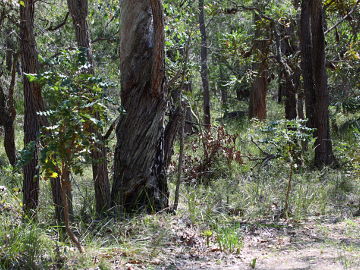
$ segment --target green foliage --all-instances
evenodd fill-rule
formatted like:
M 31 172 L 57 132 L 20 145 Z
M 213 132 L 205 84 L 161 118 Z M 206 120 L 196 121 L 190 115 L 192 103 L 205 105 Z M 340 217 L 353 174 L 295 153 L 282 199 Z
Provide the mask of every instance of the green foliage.
M 302 155 L 304 151 L 303 143 L 308 144 L 314 141 L 313 136 L 314 129 L 306 127 L 306 121 L 302 120 L 278 120 L 276 121 L 271 121 L 267 123 L 261 122 L 254 122 L 249 131 L 250 140 L 264 147 L 264 149 L 258 147 L 261 152 L 270 154 L 275 158 L 279 158 L 289 162 Z
M 234 226 L 229 225 L 231 226 L 224 226 L 226 227 L 219 226 L 216 230 L 216 240 L 218 244 L 220 249 L 223 251 L 227 251 L 231 253 L 233 252 L 240 253 L 241 250 L 243 246 L 243 242 L 242 237 L 239 233 L 239 229 L 238 227 L 233 225 Z
M 63 51 L 59 56 L 51 61 L 53 69 L 44 73 L 35 75 L 27 74 L 31 81 L 36 81 L 44 85 L 44 95 L 48 103 L 48 111 L 39 112 L 39 116 L 45 116 L 48 121 L 49 125 L 42 130 L 41 140 L 43 144 L 43 149 L 41 153 L 42 170 L 45 172 L 45 177 L 57 177 L 58 173 L 65 163 L 67 167 L 71 168 L 74 173 L 81 173 L 85 162 L 89 159 L 90 150 L 95 148 L 96 143 L 102 143 L 101 136 L 102 130 L 107 121 L 107 109 L 105 104 L 108 100 L 103 91 L 111 85 L 99 78 L 87 72 L 89 65 L 86 60 L 86 49 L 78 52 Z

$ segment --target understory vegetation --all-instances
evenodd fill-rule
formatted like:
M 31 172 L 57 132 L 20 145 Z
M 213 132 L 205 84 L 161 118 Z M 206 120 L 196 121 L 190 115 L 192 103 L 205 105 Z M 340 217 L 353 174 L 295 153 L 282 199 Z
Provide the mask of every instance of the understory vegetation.
M 0 270 L 33 269 L 167 270 L 300 269 L 360 269 L 360 38 L 360 0 L 81 0 L 1 0 L 0 8 Z
M 79 255 L 75 249 L 69 247 L 62 228 L 48 220 L 53 220 L 53 211 L 52 200 L 49 193 L 50 185 L 48 181 L 41 181 L 41 197 L 37 221 L 24 222 L 22 212 L 21 185 L 21 173 L 7 165 L 5 154 L 1 153 L 2 168 L 0 185 L 6 186 L 7 190 L 1 190 L 0 199 L 2 229 L 0 233 L 1 248 L 0 255 L 0 269 L 91 269 L 112 269 L 113 264 L 140 266 L 153 270 L 167 261 L 164 251 L 172 244 L 175 248 L 201 246 L 208 250 L 218 250 L 226 254 L 241 254 L 248 228 L 269 227 L 280 228 L 290 224 L 296 227 L 310 217 L 317 216 L 325 216 L 350 221 L 354 214 L 359 213 L 360 185 L 358 175 L 358 153 L 348 150 L 352 148 L 346 141 L 338 139 L 335 144 L 336 156 L 340 158 L 341 168 L 316 170 L 312 168 L 311 149 L 301 153 L 302 165 L 292 166 L 283 151 L 290 142 L 285 142 L 284 134 L 277 138 L 278 133 L 287 132 L 285 124 L 275 120 L 262 123 L 251 124 L 245 119 L 240 130 L 236 122 L 228 121 L 226 126 L 231 134 L 223 134 L 224 130 L 214 127 L 212 138 L 207 138 L 208 152 L 214 151 L 206 171 L 201 165 L 204 161 L 201 137 L 195 136 L 186 137 L 186 156 L 183 170 L 184 178 L 180 193 L 180 204 L 176 215 L 165 211 L 156 215 L 140 214 L 128 219 L 120 219 L 111 215 L 105 219 L 97 219 L 93 191 L 91 183 L 91 168 L 87 167 L 82 175 L 73 177 L 73 202 L 76 215 L 73 230 L 80 238 L 87 251 L 84 255 Z M 175 187 L 176 164 L 177 154 L 174 154 L 174 166 L 170 168 L 170 201 L 172 204 Z M 241 157 L 237 159 L 235 150 L 229 157 L 229 150 L 233 148 L 241 150 Z M 286 197 L 291 169 L 292 173 L 291 186 L 288 198 Z M 288 213 L 283 212 L 288 199 Z M 351 231 L 350 235 L 356 236 L 357 231 Z M 275 128 L 270 131 L 266 132 L 270 127 Z M 348 264 L 353 267 L 351 259 Z

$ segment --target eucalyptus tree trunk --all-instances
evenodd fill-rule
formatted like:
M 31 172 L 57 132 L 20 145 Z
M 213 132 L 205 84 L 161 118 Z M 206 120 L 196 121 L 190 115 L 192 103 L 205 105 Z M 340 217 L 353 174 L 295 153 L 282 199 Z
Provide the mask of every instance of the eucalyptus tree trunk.
M 121 94 L 122 106 L 127 111 L 123 115 L 117 127 L 117 143 L 115 151 L 114 172 L 114 180 L 111 197 L 113 206 L 124 214 L 146 210 L 151 213 L 168 207 L 168 188 L 165 174 L 164 157 L 164 120 L 166 105 L 166 92 L 164 86 L 164 29 L 163 12 L 160 0 L 122 0 L 121 5 L 121 39 L 120 48 Z
M 319 0 L 303 0 L 302 5 L 302 10 L 300 22 L 301 32 L 301 36 L 300 40 L 301 44 L 304 85 L 306 104 L 306 113 L 309 120 L 308 125 L 312 128 L 316 128 L 314 135 L 316 137 L 315 148 L 315 165 L 319 167 L 326 165 L 330 165 L 336 162 L 332 149 L 332 143 L 330 138 L 329 115 L 329 92 L 327 82 L 325 51 L 324 22 L 322 2 Z
M 265 120 L 267 113 L 266 98 L 268 85 L 267 76 L 268 71 L 267 57 L 268 49 L 268 45 L 267 41 L 263 40 L 256 40 L 254 47 L 258 50 L 257 57 L 258 57 L 257 62 L 254 66 L 257 71 L 257 74 L 255 78 L 252 86 L 252 90 L 250 94 L 249 107 L 249 118 L 256 118 L 260 120 Z
M 201 36 L 201 72 L 200 70 L 201 75 L 203 92 L 203 104 L 204 120 L 204 124 L 207 130 L 209 130 L 211 124 L 210 101 L 209 79 L 208 76 L 208 56 L 207 39 L 207 35 L 205 22 L 204 7 L 204 0 L 199 0 L 199 24 Z
M 261 38 L 263 29 L 261 29 L 256 25 L 255 34 L 255 38 L 253 47 L 255 51 L 256 63 L 254 64 L 254 68 L 257 72 L 257 75 L 255 76 L 250 95 L 249 104 L 249 118 L 256 118 L 260 120 L 265 120 L 267 113 L 266 100 L 268 84 L 267 76 L 268 72 L 268 68 L 267 57 L 269 49 L 268 41 Z M 259 7 L 260 11 L 263 8 L 259 0 L 254 0 L 254 5 Z M 260 19 L 259 15 L 255 14 L 254 19 L 255 25 Z
M 38 151 L 39 132 L 41 124 L 41 119 L 36 113 L 43 110 L 43 102 L 41 92 L 41 86 L 35 82 L 30 82 L 28 78 L 25 75 L 26 73 L 35 74 L 39 72 L 38 54 L 36 48 L 36 43 L 34 33 L 34 10 L 35 0 L 26 0 L 20 7 L 20 44 L 22 60 L 22 66 L 24 74 L 23 78 L 24 100 L 25 109 L 24 116 L 24 145 L 27 146 L 33 145 L 31 155 L 29 160 L 23 168 L 24 175 L 23 182 L 23 206 L 25 213 L 32 215 L 36 213 L 36 209 L 38 205 L 39 187 Z
M 107 167 L 107 153 L 105 145 L 102 141 L 102 136 L 97 131 L 97 139 L 98 141 L 95 145 L 95 149 L 91 150 L 92 161 L 93 179 L 95 192 L 96 210 L 97 214 L 101 215 L 110 208 L 110 186 Z M 72 17 L 74 29 L 78 47 L 86 50 L 86 54 L 90 65 L 87 72 L 94 75 L 94 62 L 91 47 L 90 38 L 87 20 L 88 12 L 88 0 L 67 0 L 69 11 Z

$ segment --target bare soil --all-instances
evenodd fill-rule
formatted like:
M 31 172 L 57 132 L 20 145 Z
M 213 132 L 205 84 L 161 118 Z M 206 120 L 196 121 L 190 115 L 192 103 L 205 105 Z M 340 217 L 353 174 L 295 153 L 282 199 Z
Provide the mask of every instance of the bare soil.
M 144 242 L 142 248 L 139 248 L 139 252 L 125 252 L 121 250 L 114 250 L 98 254 L 97 259 L 106 258 L 112 269 L 124 269 L 128 270 L 143 269 L 163 270 L 218 269 L 236 270 L 241 269 L 276 270 L 301 270 L 310 269 L 317 270 L 322 269 L 327 270 L 360 269 L 360 218 L 343 219 L 314 217 L 300 223 L 281 221 L 277 222 L 261 221 L 249 223 L 243 222 L 239 227 L 243 235 L 243 247 L 238 254 L 220 250 L 214 235 L 210 241 L 210 246 L 207 245 L 205 238 L 200 230 L 193 227 L 183 220 L 174 220 L 170 224 L 164 221 L 154 232 L 154 236 L 150 238 L 138 239 L 137 243 Z

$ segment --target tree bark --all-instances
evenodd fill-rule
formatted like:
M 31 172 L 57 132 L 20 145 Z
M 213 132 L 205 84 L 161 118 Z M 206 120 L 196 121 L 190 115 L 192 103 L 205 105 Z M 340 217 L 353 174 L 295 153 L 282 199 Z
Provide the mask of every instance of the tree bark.
M 250 94 L 249 105 L 249 118 L 256 118 L 262 121 L 266 119 L 267 110 L 266 105 L 266 100 L 268 84 L 267 75 L 268 66 L 267 61 L 267 56 L 269 48 L 267 40 L 260 39 L 263 30 L 256 26 L 255 33 L 255 38 L 253 47 L 256 53 L 256 59 L 257 63 L 253 65 L 257 73 L 252 86 L 252 90 Z M 264 8 L 258 0 L 254 0 L 254 5 L 259 7 L 260 10 Z M 260 19 L 259 15 L 255 14 L 254 18 L 255 26 Z
M 305 99 L 305 104 L 306 116 L 308 120 L 307 126 L 311 128 L 315 128 L 314 120 L 315 114 L 315 93 L 313 77 L 312 54 L 312 50 L 310 22 L 310 0 L 303 0 L 301 8 L 300 27 L 300 42 L 302 57 L 302 68 L 304 89 Z
M 96 211 L 98 215 L 102 215 L 110 208 L 110 187 L 107 164 L 107 153 L 105 144 L 102 142 L 97 142 L 93 150 L 91 150 L 93 178 L 95 193 Z M 67 0 L 69 11 L 72 17 L 78 47 L 86 50 L 86 54 L 90 65 L 87 71 L 90 74 L 94 74 L 94 64 L 90 41 L 90 37 L 87 20 L 88 12 L 88 0 Z M 97 133 L 97 140 L 102 141 L 101 134 Z
M 252 90 L 250 94 L 249 109 L 249 118 L 256 118 L 260 120 L 265 120 L 267 114 L 266 99 L 268 83 L 267 80 L 267 71 L 268 67 L 266 58 L 267 50 L 267 46 L 268 46 L 266 41 L 254 41 L 258 44 L 255 45 L 259 51 L 259 63 L 255 64 L 255 68 L 258 73 L 253 83 Z
M 16 117 L 16 112 L 14 98 L 14 92 L 16 79 L 16 75 L 17 55 L 15 55 L 11 62 L 11 69 L 10 67 L 11 75 L 11 79 L 7 96 L 0 85 L 0 125 L 4 127 L 4 146 L 6 154 L 11 165 L 15 167 L 17 158 L 16 157 L 15 132 L 15 128 L 14 124 Z M 10 57 L 13 58 L 13 56 Z
M 210 104 L 210 92 L 209 88 L 208 67 L 208 58 L 207 37 L 204 10 L 204 0 L 199 0 L 199 24 L 201 36 L 201 72 L 200 70 L 201 75 L 203 92 L 203 102 L 204 120 L 204 124 L 207 130 L 209 131 L 211 123 Z
M 24 96 L 25 111 L 24 120 L 24 142 L 25 146 L 34 143 L 34 150 L 29 161 L 23 168 L 24 175 L 23 184 L 23 206 L 25 213 L 31 215 L 36 214 L 36 209 L 38 205 L 39 187 L 38 151 L 39 132 L 41 124 L 41 119 L 36 113 L 43 110 L 43 102 L 41 92 L 41 87 L 38 83 L 29 81 L 25 74 L 37 74 L 39 70 L 38 57 L 34 32 L 34 8 L 35 0 L 28 0 L 23 2 L 24 4 L 20 6 L 20 43 L 22 58 L 22 65 L 24 74 L 23 78 Z
M 322 1 L 318 0 L 303 0 L 302 5 L 302 10 L 300 22 L 301 32 L 301 39 L 300 37 L 302 56 L 302 64 L 306 104 L 306 111 L 309 127 L 316 128 L 314 135 L 316 137 L 315 148 L 315 165 L 318 167 L 334 164 L 335 160 L 332 150 L 332 143 L 330 138 L 329 115 L 328 107 L 329 105 L 329 92 L 327 84 L 325 49 L 324 24 Z
M 121 94 L 122 105 L 126 111 L 117 127 L 117 145 L 115 150 L 114 173 L 114 180 L 111 197 L 113 205 L 124 214 L 146 210 L 151 213 L 168 207 L 168 188 L 165 174 L 164 157 L 164 120 L 166 105 L 166 92 L 164 86 L 164 26 L 162 6 L 160 0 L 123 0 L 121 4 L 121 41 L 120 45 Z

